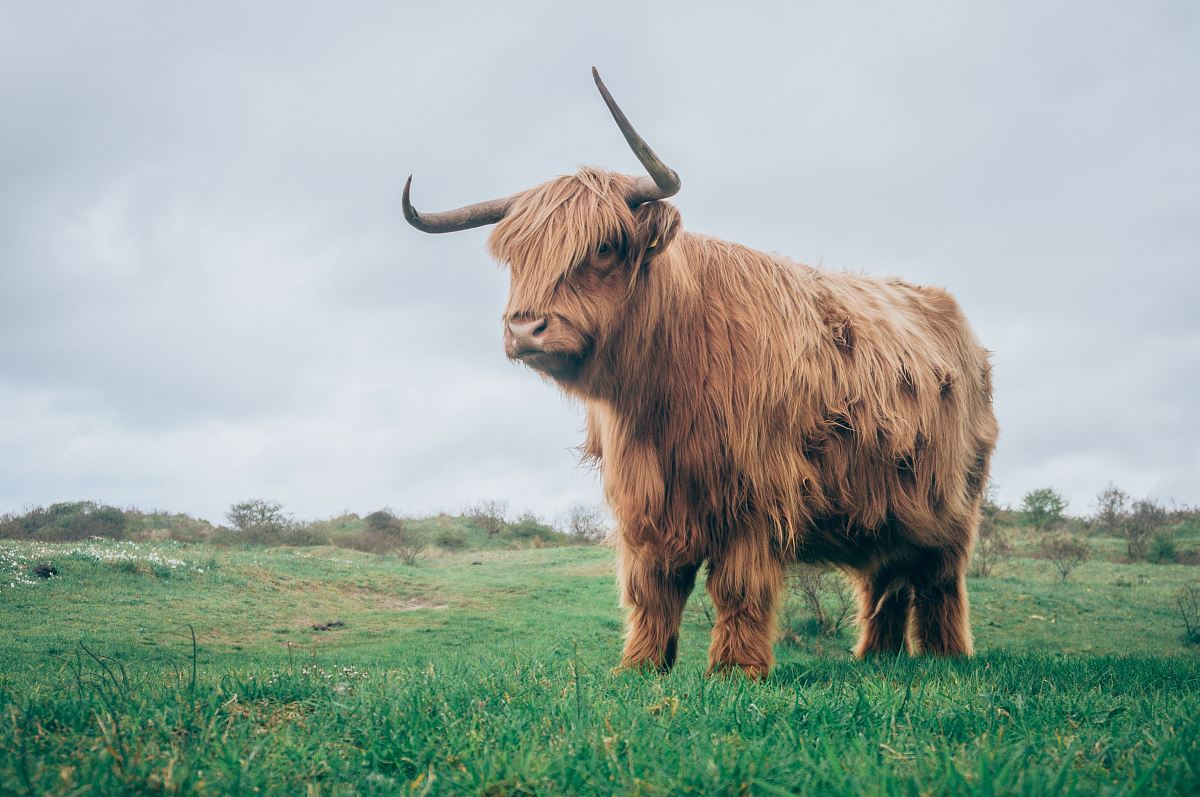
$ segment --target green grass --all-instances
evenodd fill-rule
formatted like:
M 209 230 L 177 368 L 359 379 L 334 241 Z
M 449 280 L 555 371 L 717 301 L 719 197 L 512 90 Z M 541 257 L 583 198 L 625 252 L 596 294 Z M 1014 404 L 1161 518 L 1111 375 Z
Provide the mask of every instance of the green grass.
M 437 553 L 411 568 L 394 559 L 332 548 L 246 549 L 205 545 L 104 543 L 52 545 L 0 540 L 0 794 L 398 794 L 1155 794 L 1200 792 L 1200 656 L 1181 641 L 1170 601 L 1175 589 L 1200 577 L 1198 568 L 1091 561 L 1064 583 L 1044 560 L 1013 559 L 993 578 L 970 582 L 978 656 L 966 662 L 908 658 L 858 662 L 849 658 L 850 633 L 778 649 L 780 665 L 766 682 L 703 677 L 708 622 L 698 594 L 685 616 L 679 667 L 668 677 L 613 673 L 622 635 L 610 550 L 582 547 Z M 53 561 L 60 575 L 45 581 L 28 576 L 33 563 Z M 331 630 L 312 629 L 336 619 L 345 625 Z

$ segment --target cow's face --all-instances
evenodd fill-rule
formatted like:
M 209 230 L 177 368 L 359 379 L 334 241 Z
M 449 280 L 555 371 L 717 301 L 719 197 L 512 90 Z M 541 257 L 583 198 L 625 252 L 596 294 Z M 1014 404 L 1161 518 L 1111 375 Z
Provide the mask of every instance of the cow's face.
M 597 355 L 620 329 L 651 262 L 668 248 L 679 226 L 678 211 L 664 202 L 648 202 L 631 211 L 622 198 L 619 182 L 624 176 L 587 170 L 577 175 L 557 180 L 532 190 L 497 227 L 489 241 L 494 255 L 510 267 L 511 284 L 508 303 L 502 321 L 506 356 L 570 387 L 578 383 L 586 376 Z
M 593 79 L 616 124 L 647 173 L 637 177 L 586 167 L 574 175 L 561 177 L 517 195 L 485 201 L 438 213 L 419 213 L 410 201 L 411 175 L 405 185 L 402 200 L 404 216 L 411 225 L 427 233 L 445 233 L 496 223 L 488 243 L 494 257 L 511 268 L 511 292 L 503 320 L 506 354 L 569 387 L 583 388 L 590 367 L 622 324 L 627 309 L 636 302 L 639 282 L 652 260 L 664 254 L 678 226 L 678 213 L 660 200 L 676 195 L 682 181 L 654 152 L 628 121 L 593 67 Z

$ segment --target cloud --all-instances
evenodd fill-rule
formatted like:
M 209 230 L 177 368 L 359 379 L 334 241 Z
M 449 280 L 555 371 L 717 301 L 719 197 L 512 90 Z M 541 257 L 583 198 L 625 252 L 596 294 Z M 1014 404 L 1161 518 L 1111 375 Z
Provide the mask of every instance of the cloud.
M 831 267 L 897 275 L 950 288 L 995 356 L 997 407 L 1003 431 L 993 473 L 1007 501 L 1039 485 L 1063 489 L 1080 510 L 1110 478 L 1134 492 L 1200 502 L 1200 427 L 1191 418 L 1200 367 L 1200 257 L 1200 127 L 1197 13 L 1189 4 L 1093 4 L 1086 15 L 1042 4 L 865 11 L 846 6 L 613 5 L 582 10 L 545 2 L 452 7 L 383 3 L 336 9 L 227 5 L 10 10 L 0 33 L 0 98 L 7 110 L 0 141 L 0 509 L 81 497 L 191 511 L 216 519 L 234 499 L 267 495 L 310 517 L 389 504 L 400 511 L 433 511 L 492 496 L 551 515 L 577 500 L 599 500 L 598 476 L 574 464 L 582 413 L 547 385 L 503 361 L 498 333 L 507 275 L 487 262 L 483 231 L 424 237 L 404 226 L 397 210 L 402 179 L 413 172 L 415 201 L 431 210 L 509 193 L 588 162 L 631 171 L 636 165 L 589 83 L 595 62 L 637 126 L 685 180 L 677 201 L 686 227 Z

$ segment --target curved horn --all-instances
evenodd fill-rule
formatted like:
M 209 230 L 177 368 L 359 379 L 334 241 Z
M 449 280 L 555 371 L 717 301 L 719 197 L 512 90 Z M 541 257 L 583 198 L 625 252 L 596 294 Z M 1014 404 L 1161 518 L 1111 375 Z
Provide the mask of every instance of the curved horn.
M 664 163 L 658 157 L 632 126 L 605 86 L 596 69 L 593 65 L 592 71 L 595 82 L 614 119 L 634 153 L 651 177 L 639 177 L 628 198 L 629 203 L 634 206 L 650 201 L 667 198 L 677 193 L 682 185 L 678 175 Z
M 419 230 L 429 233 L 442 233 L 459 231 L 495 223 L 501 220 L 509 210 L 515 198 L 509 197 L 481 202 L 448 211 L 435 213 L 419 213 L 412 205 L 410 199 L 410 190 L 412 179 L 411 174 L 405 184 L 402 200 L 404 216 L 411 225 Z

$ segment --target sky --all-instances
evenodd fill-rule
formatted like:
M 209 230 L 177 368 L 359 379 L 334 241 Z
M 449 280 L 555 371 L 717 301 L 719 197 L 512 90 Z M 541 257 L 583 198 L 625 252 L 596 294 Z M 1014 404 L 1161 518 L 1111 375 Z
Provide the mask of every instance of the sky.
M 486 229 L 432 237 L 409 228 L 400 214 L 401 187 L 411 172 L 415 205 L 433 211 L 512 193 L 587 164 L 640 173 L 590 80 L 594 64 L 634 124 L 684 182 L 675 202 L 685 227 L 831 269 L 891 275 L 950 289 L 993 356 L 1000 437 L 992 472 L 1002 502 L 1050 485 L 1080 514 L 1110 481 L 1133 495 L 1200 504 L 1200 7 L 1191 2 L 847 3 L 479 3 L 4 3 L 0 13 L 0 513 L 68 499 L 180 511 L 219 521 L 233 501 L 268 497 L 305 519 L 387 507 L 408 515 L 452 510 L 488 498 L 553 519 L 574 503 L 600 501 L 599 475 L 578 463 L 582 408 L 503 356 L 500 322 L 508 276 L 486 256 Z

